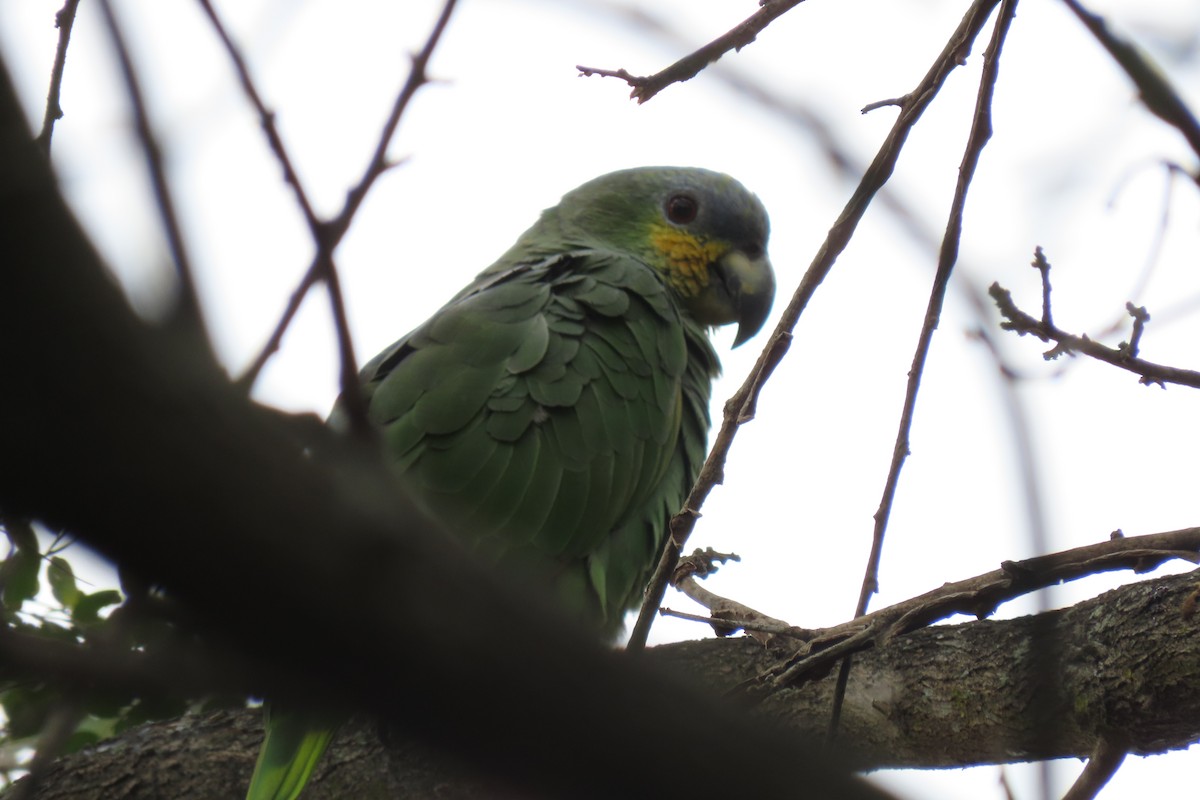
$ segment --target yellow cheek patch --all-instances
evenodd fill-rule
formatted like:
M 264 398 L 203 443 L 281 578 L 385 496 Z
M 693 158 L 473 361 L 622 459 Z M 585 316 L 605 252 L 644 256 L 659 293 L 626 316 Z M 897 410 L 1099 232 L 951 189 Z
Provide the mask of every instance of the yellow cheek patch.
M 668 267 L 666 275 L 669 283 L 684 297 L 695 297 L 709 284 L 708 265 L 724 254 L 728 247 L 718 242 L 702 240 L 680 229 L 656 223 L 651 228 L 650 239 L 653 246 L 666 260 Z

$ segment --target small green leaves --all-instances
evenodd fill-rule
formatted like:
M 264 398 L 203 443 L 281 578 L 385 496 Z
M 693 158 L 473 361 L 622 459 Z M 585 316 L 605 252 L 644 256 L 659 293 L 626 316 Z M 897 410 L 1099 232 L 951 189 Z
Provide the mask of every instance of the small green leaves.
M 72 610 L 72 618 L 76 624 L 83 625 L 98 622 L 100 610 L 106 607 L 122 603 L 122 596 L 119 591 L 110 589 L 87 594 L 81 594 Z
M 78 588 L 71 566 L 65 559 L 59 556 L 54 556 L 50 560 L 47 572 L 47 576 L 54 598 L 67 609 L 73 611 L 82 594 Z
M 3 588 L 2 601 L 6 610 L 11 613 L 19 610 L 24 603 L 36 596 L 40 588 L 39 579 L 41 560 L 37 539 L 31 527 L 27 524 L 18 523 L 5 525 L 5 531 L 12 545 L 12 549 L 8 557 L 0 566 L 0 584 Z

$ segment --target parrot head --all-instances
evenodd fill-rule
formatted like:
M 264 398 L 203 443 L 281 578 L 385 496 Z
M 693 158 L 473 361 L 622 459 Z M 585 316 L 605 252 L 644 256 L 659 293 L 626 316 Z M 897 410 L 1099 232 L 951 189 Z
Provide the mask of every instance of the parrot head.
M 727 175 L 699 168 L 647 167 L 614 172 L 598 177 L 565 195 L 557 208 L 549 210 L 565 236 L 585 244 L 593 242 L 633 254 L 658 271 L 683 308 L 698 324 L 710 326 L 738 323 L 735 348 L 756 334 L 765 322 L 774 300 L 775 279 L 766 251 L 770 223 L 763 204 L 740 183 Z

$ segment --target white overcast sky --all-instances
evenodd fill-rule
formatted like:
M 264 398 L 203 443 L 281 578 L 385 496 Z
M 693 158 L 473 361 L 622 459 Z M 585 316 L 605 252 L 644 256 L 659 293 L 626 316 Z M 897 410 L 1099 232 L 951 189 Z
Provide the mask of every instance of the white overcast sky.
M 1195 185 L 1166 183 L 1163 161 L 1196 166 L 1182 139 L 1144 111 L 1123 75 L 1057 0 L 1025 0 L 1006 44 L 995 104 L 995 130 L 968 200 L 960 273 L 933 346 L 888 538 L 875 608 L 1035 553 L 1028 509 L 994 362 L 969 333 L 985 324 L 1025 376 L 1019 395 L 1033 431 L 1051 549 L 1102 541 L 1116 527 L 1135 535 L 1195 525 L 1199 397 L 1192 389 L 1145 389 L 1126 373 L 1095 363 L 1044 364 L 1039 343 L 999 334 L 994 313 L 981 320 L 963 298 L 998 280 L 1031 312 L 1040 306 L 1038 277 L 1027 265 L 1037 244 L 1054 263 L 1055 319 L 1064 329 L 1097 334 L 1119 319 L 1127 299 L 1147 305 L 1153 317 L 1141 347 L 1149 360 L 1197 368 L 1200 206 Z M 834 172 L 807 129 L 795 126 L 712 71 L 637 107 L 620 81 L 576 77 L 575 64 L 652 73 L 755 11 L 753 0 L 682 0 L 636 4 L 676 30 L 675 39 L 630 28 L 619 3 L 464 0 L 432 62 L 433 84 L 414 101 L 390 153 L 408 160 L 378 183 L 337 255 L 360 362 L 417 324 L 486 265 L 563 192 L 604 171 L 645 164 L 697 165 L 729 172 L 761 196 L 773 216 L 772 256 L 781 286 L 773 323 L 858 179 Z M 878 203 L 797 326 L 795 343 L 732 452 L 725 483 L 709 501 L 692 543 L 740 553 L 744 560 L 709 581 L 711 589 L 810 628 L 842 621 L 853 612 L 936 256 Z M 122 0 L 114 4 L 130 38 L 169 165 L 210 328 L 230 372 L 241 372 L 269 332 L 312 252 L 306 229 L 212 32 L 193 0 Z M 216 3 L 243 50 L 318 210 L 332 214 L 361 172 L 397 88 L 440 5 L 434 2 L 223 0 Z M 968 5 L 946 0 L 809 0 L 719 67 L 820 118 L 852 158 L 867 163 L 894 121 L 894 108 L 861 115 L 861 106 L 913 90 Z M 67 195 L 133 300 L 150 314 L 171 273 L 96 3 L 84 0 L 69 55 L 53 155 Z M 986 33 L 913 132 L 891 185 L 891 196 L 934 242 L 943 230 L 977 87 Z M 336 394 L 335 352 L 324 297 L 311 298 L 257 389 L 258 399 L 288 409 L 326 414 Z M 1200 5 L 1191 0 L 1110 1 L 1092 4 L 1156 58 L 1195 109 L 1200 107 Z M 2 0 L 0 48 L 35 125 L 39 123 L 57 34 L 51 22 L 61 0 Z M 1198 758 L 1190 753 L 1128 761 L 1102 797 L 1119 800 L 1193 792 Z M 883 782 L 912 798 L 1002 798 L 998 767 L 958 772 L 888 774 Z M 765 336 L 724 357 L 727 377 L 716 389 L 716 409 L 742 380 Z M 1050 601 L 1064 605 L 1131 578 L 1122 574 L 1062 588 Z M 656 641 L 711 635 L 701 625 L 658 622 Z M 1134 293 L 1168 208 L 1166 235 L 1149 286 Z M 1019 798 L 1036 797 L 1031 769 L 1009 769 Z M 1072 761 L 1054 772 L 1064 786 L 1080 766 Z M 1001 616 L 1030 611 L 1026 602 L 1002 609 Z M 724 353 L 733 335 L 717 335 Z

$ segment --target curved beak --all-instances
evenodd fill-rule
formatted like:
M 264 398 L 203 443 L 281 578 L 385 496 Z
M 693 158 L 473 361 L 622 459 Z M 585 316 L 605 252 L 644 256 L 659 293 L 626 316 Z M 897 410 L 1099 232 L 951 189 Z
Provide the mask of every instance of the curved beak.
M 775 279 L 772 267 L 765 253 L 756 258 L 751 258 L 739 249 L 730 250 L 719 259 L 717 265 L 737 315 L 738 329 L 733 346 L 739 346 L 751 338 L 762 328 L 772 308 L 775 291 Z

